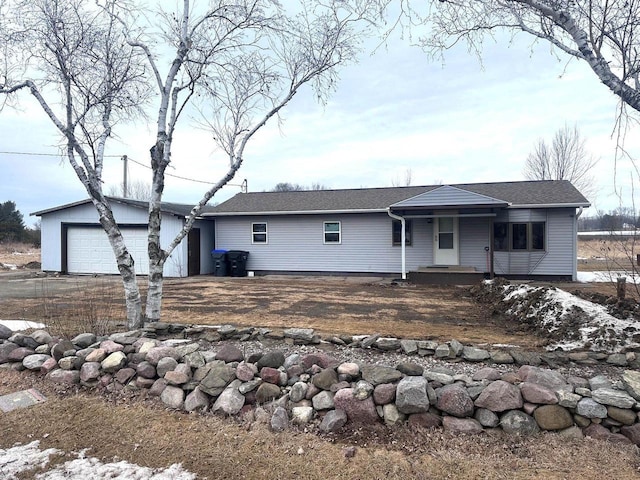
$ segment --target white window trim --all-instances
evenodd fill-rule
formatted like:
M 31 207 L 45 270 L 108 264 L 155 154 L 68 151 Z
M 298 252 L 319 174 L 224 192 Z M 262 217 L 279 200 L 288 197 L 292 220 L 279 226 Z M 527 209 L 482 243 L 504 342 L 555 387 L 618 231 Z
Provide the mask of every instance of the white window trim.
M 268 232 L 268 223 L 266 222 L 252 222 L 251 225 L 251 238 L 252 244 L 264 245 L 269 243 L 268 240 L 269 239 Z M 255 232 L 254 230 L 254 226 L 258 224 L 263 225 L 265 225 L 265 232 Z M 265 236 L 265 242 L 255 241 L 255 235 L 257 234 L 264 234 Z
M 323 224 L 323 244 L 330 245 L 338 245 L 342 243 L 342 236 L 341 221 L 324 221 Z M 338 233 L 338 237 L 340 239 L 336 242 L 330 241 L 326 241 L 326 234 L 328 233 L 334 233 L 332 234 Z M 326 225 L 329 224 L 335 224 L 337 223 L 338 225 L 338 231 L 336 232 L 327 232 L 326 229 Z

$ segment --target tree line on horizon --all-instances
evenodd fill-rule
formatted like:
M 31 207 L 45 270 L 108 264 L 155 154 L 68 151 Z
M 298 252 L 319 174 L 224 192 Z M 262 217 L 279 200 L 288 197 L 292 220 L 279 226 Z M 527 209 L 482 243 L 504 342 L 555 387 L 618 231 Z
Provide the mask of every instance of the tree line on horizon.
M 31 243 L 35 246 L 40 246 L 40 232 L 39 223 L 33 228 L 26 227 L 22 213 L 16 207 L 15 202 L 8 200 L 0 204 L 0 243 L 19 242 Z

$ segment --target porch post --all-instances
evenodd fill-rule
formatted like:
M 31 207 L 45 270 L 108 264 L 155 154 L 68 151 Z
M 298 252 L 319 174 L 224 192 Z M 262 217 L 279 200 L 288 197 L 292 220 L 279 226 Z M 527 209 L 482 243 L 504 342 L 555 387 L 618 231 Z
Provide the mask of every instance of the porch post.
M 494 271 L 494 217 L 490 217 L 490 241 L 489 245 L 490 267 L 490 279 L 494 279 L 495 276 Z
M 391 213 L 390 206 L 387 210 L 388 215 L 392 218 L 401 222 L 401 267 L 402 279 L 406 280 L 407 277 L 406 272 L 406 240 L 405 223 L 406 221 L 404 217 Z

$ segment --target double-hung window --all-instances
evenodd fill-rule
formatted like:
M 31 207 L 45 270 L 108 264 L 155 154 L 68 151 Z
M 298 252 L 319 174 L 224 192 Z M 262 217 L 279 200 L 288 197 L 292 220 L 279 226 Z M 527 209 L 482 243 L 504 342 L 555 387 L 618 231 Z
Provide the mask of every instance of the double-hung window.
M 267 222 L 256 222 L 251 224 L 252 228 L 252 243 L 257 244 L 268 243 L 268 237 Z
M 341 244 L 341 222 L 337 221 L 326 221 L 323 225 L 323 232 L 324 244 Z

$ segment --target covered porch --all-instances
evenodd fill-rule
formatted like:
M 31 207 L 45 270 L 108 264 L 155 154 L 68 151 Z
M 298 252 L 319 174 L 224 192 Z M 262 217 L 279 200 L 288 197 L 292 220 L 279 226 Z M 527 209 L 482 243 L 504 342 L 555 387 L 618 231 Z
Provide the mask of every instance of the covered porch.
M 466 284 L 473 284 L 485 278 L 494 278 L 494 220 L 498 213 L 510 205 L 505 201 L 446 185 L 391 205 L 388 209 L 388 215 L 398 222 L 399 244 L 401 248 L 401 267 L 402 277 L 415 283 Z M 428 227 L 428 247 L 420 253 L 420 263 L 408 272 L 407 266 L 407 247 L 411 248 L 411 239 L 412 229 L 415 222 L 426 222 Z

